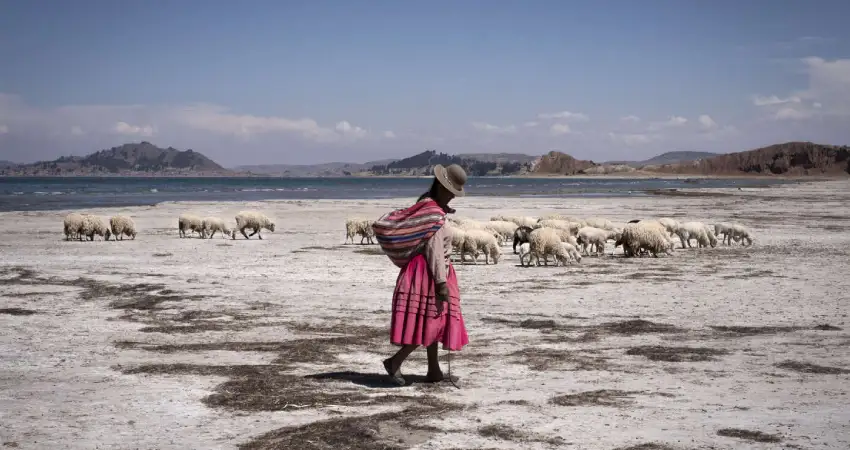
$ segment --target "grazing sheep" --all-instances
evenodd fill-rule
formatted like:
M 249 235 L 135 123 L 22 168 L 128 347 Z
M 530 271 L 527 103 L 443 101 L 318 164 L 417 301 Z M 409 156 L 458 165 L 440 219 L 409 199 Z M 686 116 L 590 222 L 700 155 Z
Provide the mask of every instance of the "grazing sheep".
M 261 241 L 262 237 L 260 233 L 261 229 L 266 229 L 273 233 L 275 230 L 275 223 L 263 213 L 256 211 L 241 211 L 235 216 L 236 224 L 236 229 L 247 239 L 256 234 Z M 254 231 L 249 235 L 245 233 L 245 228 L 249 228 Z
M 501 255 L 500 247 L 495 236 L 485 230 L 477 229 L 465 230 L 465 236 L 461 248 L 461 261 L 466 253 L 471 253 L 475 263 L 480 253 L 484 253 L 485 257 L 485 264 L 489 264 L 490 259 L 493 258 L 493 264 L 497 264 Z
M 525 257 L 530 255 L 530 244 L 527 242 L 525 242 L 520 245 L 519 252 L 520 265 L 525 267 L 525 265 L 524 261 Z
M 576 246 L 572 244 L 567 242 L 562 242 L 563 247 L 571 259 L 577 262 L 581 262 L 582 257 L 579 253 Z
M 519 226 L 515 231 L 513 237 L 513 251 L 515 255 L 517 252 L 517 245 L 520 244 L 520 245 L 528 242 L 529 234 L 534 230 L 530 227 L 526 226 Z
M 665 228 L 670 235 L 673 236 L 677 235 L 679 229 L 681 225 L 677 220 L 671 218 L 664 217 L 657 219 L 657 222 L 661 223 Z
M 485 228 L 486 228 L 498 234 L 499 236 L 500 244 L 504 245 L 507 242 L 513 237 L 514 233 L 518 227 L 515 222 L 503 221 L 490 221 L 485 224 Z
M 372 228 L 373 220 L 360 218 L 350 218 L 345 221 L 346 233 L 346 237 L 345 244 L 350 240 L 353 245 L 353 240 L 355 235 L 361 235 L 361 246 L 364 240 L 368 240 L 369 245 L 375 243 L 373 239 L 375 236 L 374 231 Z
M 491 221 L 506 221 L 515 223 L 518 226 L 524 226 L 533 227 L 537 220 L 531 217 L 521 216 L 506 216 L 498 215 L 490 218 Z
M 554 256 L 556 260 L 565 262 L 569 260 L 569 256 L 557 232 L 551 228 L 544 227 L 535 229 L 530 233 L 529 238 L 530 250 L 529 263 L 532 256 L 536 259 L 536 265 L 540 265 L 540 257 L 544 257 L 544 264 L 548 266 L 548 256 Z
M 189 232 L 194 232 L 199 234 L 201 238 L 205 238 L 203 227 L 203 219 L 196 215 L 187 213 L 185 214 L 181 214 L 178 219 L 178 224 L 179 234 L 181 238 L 187 237 Z
M 722 243 L 726 243 L 728 233 L 729 235 L 731 231 L 731 224 L 723 222 L 714 224 L 714 232 L 717 237 L 723 237 Z M 731 241 L 730 244 L 731 246 Z
M 230 237 L 231 239 L 235 239 L 235 230 L 228 226 L 223 219 L 216 217 L 206 217 L 202 219 L 202 229 L 204 237 L 212 238 L 216 232 L 219 232 L 222 237 Z
M 578 232 L 577 243 L 582 246 L 582 252 L 589 256 L 588 247 L 595 248 L 595 253 L 604 253 L 605 244 L 608 239 L 614 239 L 615 241 L 619 238 L 617 230 L 609 230 L 589 226 L 581 228 Z
M 642 221 L 640 222 L 627 224 L 624 228 L 620 237 L 615 244 L 615 248 L 621 244 L 624 250 L 624 254 L 629 257 L 637 256 L 641 249 L 647 249 L 655 258 L 660 253 L 672 254 L 673 243 L 670 239 L 666 229 L 659 221 Z
M 563 220 L 553 219 L 544 219 L 535 224 L 533 228 L 542 228 L 544 227 L 561 229 L 569 231 L 572 235 L 576 235 L 579 229 L 583 226 L 582 223 L 584 222 L 572 222 Z
M 79 232 L 82 225 L 83 219 L 83 215 L 76 213 L 70 213 L 65 216 L 63 223 L 64 232 L 66 241 L 71 239 L 78 238 L 82 241 L 82 236 Z
M 116 240 L 123 240 L 124 235 L 134 240 L 137 233 L 134 222 L 129 216 L 117 215 L 110 218 L 109 222 L 112 235 Z
M 110 229 L 105 221 L 99 217 L 94 215 L 84 214 L 79 231 L 80 236 L 86 236 L 89 241 L 93 241 L 95 235 L 103 236 L 104 240 L 109 240 L 111 233 Z
M 728 237 L 729 245 L 731 245 L 733 238 L 736 242 L 741 240 L 741 244 L 745 246 L 749 246 L 753 245 L 753 240 L 750 232 L 748 228 L 740 224 L 735 223 L 729 225 Z
M 599 217 L 592 217 L 584 220 L 584 226 L 589 227 L 606 230 L 613 230 L 616 228 L 610 220 Z
M 717 241 L 713 233 L 708 233 L 708 227 L 701 222 L 692 222 L 694 221 L 682 223 L 679 227 L 676 234 L 680 237 L 682 248 L 692 248 L 690 241 L 692 239 L 696 239 L 700 248 L 709 246 L 716 247 Z

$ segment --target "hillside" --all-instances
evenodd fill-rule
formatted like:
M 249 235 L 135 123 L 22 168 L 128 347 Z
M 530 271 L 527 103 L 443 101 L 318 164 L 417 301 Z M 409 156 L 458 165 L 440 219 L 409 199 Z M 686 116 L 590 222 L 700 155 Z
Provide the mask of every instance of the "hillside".
M 658 165 L 679 163 L 714 157 L 720 155 L 719 153 L 688 151 L 675 151 L 673 152 L 667 152 L 642 161 L 608 161 L 601 164 L 607 165 L 624 165 L 636 168 L 648 165 Z
M 466 154 L 458 154 L 457 156 L 464 159 L 475 160 L 483 162 L 509 163 L 510 162 L 529 163 L 539 158 L 539 156 L 535 156 L 523 154 L 507 153 L 470 153 Z
M 10 167 L 17 166 L 17 163 L 16 163 L 9 161 L 4 160 L 0 160 L 0 168 L 5 168 Z
M 444 165 L 457 164 L 463 167 L 469 176 L 503 175 L 514 175 L 527 172 L 530 168 L 531 163 L 520 162 L 503 155 L 501 159 L 497 157 L 491 157 L 489 161 L 484 161 L 472 158 L 439 153 L 433 150 L 429 150 L 413 156 L 388 163 L 375 165 L 364 172 L 368 175 L 386 175 L 415 176 L 430 175 L 434 165 L 439 164 Z
M 536 174 L 549 174 L 572 175 L 584 173 L 584 171 L 598 165 L 592 161 L 574 159 L 571 155 L 556 151 L 551 151 L 540 158 L 532 164 L 531 171 Z
M 378 161 L 363 163 L 355 163 L 335 162 L 318 164 L 306 165 L 272 164 L 256 165 L 245 165 L 236 167 L 235 170 L 242 172 L 249 172 L 256 175 L 263 175 L 289 177 L 323 177 L 346 176 L 365 171 L 375 165 L 384 165 L 396 161 L 395 159 L 387 159 Z
M 811 142 L 789 142 L 742 152 L 724 154 L 701 160 L 676 164 L 648 165 L 640 168 L 645 171 L 671 173 L 711 175 L 732 175 L 751 174 L 804 176 L 808 175 L 831 175 L 850 174 L 850 147 L 815 144 Z
M 84 156 L 65 156 L 52 161 L 42 161 L 30 164 L 24 164 L 0 172 L 5 175 L 127 175 L 150 174 L 185 175 L 222 175 L 232 173 L 202 154 L 191 150 L 180 151 L 171 147 L 164 149 L 147 142 L 130 143 L 104 150 Z

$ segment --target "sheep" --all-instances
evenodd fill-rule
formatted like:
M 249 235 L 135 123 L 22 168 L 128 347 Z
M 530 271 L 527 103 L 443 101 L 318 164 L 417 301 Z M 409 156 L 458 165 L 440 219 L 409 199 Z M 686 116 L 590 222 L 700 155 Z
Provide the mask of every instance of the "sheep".
M 235 239 L 235 230 L 229 227 L 224 220 L 217 217 L 206 217 L 202 219 L 202 231 L 205 238 L 212 238 L 216 232 L 219 232 L 222 237 L 230 237 L 231 239 Z
M 582 226 L 582 222 L 571 222 L 563 220 L 553 219 L 544 219 L 535 224 L 533 228 L 541 228 L 546 227 L 551 228 L 555 228 L 567 230 L 572 234 L 575 235 Z
M 627 224 L 624 228 L 620 237 L 615 244 L 615 248 L 622 244 L 625 256 L 637 256 L 641 249 L 647 249 L 655 258 L 660 253 L 672 254 L 673 243 L 670 239 L 666 229 L 659 221 L 641 221 L 640 222 Z
M 518 226 L 524 226 L 533 227 L 537 220 L 531 217 L 523 216 L 506 216 L 498 215 L 490 218 L 491 221 L 506 221 L 515 223 Z
M 65 216 L 63 223 L 64 232 L 66 241 L 74 238 L 78 238 L 82 241 L 82 235 L 78 234 L 80 229 L 83 221 L 83 215 L 76 213 L 70 213 Z
M 679 229 L 681 225 L 677 220 L 670 218 L 666 217 L 663 217 L 656 220 L 663 225 L 667 231 L 671 236 L 677 235 Z
M 183 238 L 188 236 L 188 232 L 195 232 L 199 234 L 201 238 L 206 238 L 203 228 L 203 219 L 196 215 L 188 213 L 179 215 L 178 220 L 178 228 L 180 237 Z
M 729 230 L 727 234 L 729 245 L 731 245 L 733 238 L 736 242 L 741 240 L 741 244 L 745 246 L 749 246 L 753 245 L 753 240 L 750 232 L 748 228 L 740 224 L 735 223 L 729 225 Z M 724 241 L 726 238 L 724 236 Z
M 346 237 L 345 244 L 350 240 L 353 245 L 354 241 L 354 235 L 361 235 L 361 246 L 364 240 L 368 240 L 369 245 L 375 243 L 373 239 L 375 236 L 372 226 L 374 222 L 373 220 L 358 218 L 350 218 L 345 221 Z
M 605 244 L 608 239 L 614 239 L 615 241 L 619 238 L 617 230 L 610 230 L 587 226 L 582 228 L 578 232 L 578 236 L 577 243 L 581 245 L 584 254 L 589 255 L 588 247 L 595 247 L 596 253 L 604 253 Z
M 485 230 L 477 229 L 466 230 L 461 249 L 461 261 L 466 253 L 471 253 L 475 262 L 482 251 L 485 256 L 485 264 L 488 264 L 492 257 L 494 265 L 498 263 L 501 253 L 496 237 Z
M 137 233 L 134 222 L 130 217 L 122 215 L 117 215 L 110 218 L 109 222 L 112 235 L 117 240 L 123 240 L 124 236 L 129 237 L 134 240 Z
M 589 227 L 606 230 L 614 230 L 615 228 L 614 224 L 609 220 L 604 218 L 598 217 L 592 217 L 584 220 L 584 226 Z
M 716 236 L 724 238 L 723 239 L 722 243 L 726 243 L 727 236 L 731 231 L 731 224 L 723 222 L 714 224 L 714 232 Z M 731 240 L 730 243 L 731 246 Z
M 79 231 L 80 237 L 82 240 L 82 236 L 86 236 L 89 241 L 93 241 L 95 234 L 104 237 L 104 240 L 109 240 L 111 233 L 110 229 L 104 220 L 97 216 L 86 214 L 84 214 Z
M 519 252 L 520 265 L 525 267 L 525 265 L 524 261 L 525 257 L 530 255 L 530 246 L 529 242 L 526 241 L 520 245 Z
M 271 232 L 275 231 L 275 223 L 263 213 L 256 211 L 241 211 L 235 216 L 236 224 L 236 229 L 247 239 L 256 234 L 261 241 L 262 237 L 260 231 L 265 228 Z M 250 228 L 254 231 L 249 235 L 245 233 L 245 228 Z
M 499 235 L 498 237 L 501 243 L 503 244 L 510 240 L 513 237 L 514 233 L 518 227 L 515 222 L 503 221 L 490 221 L 485 224 L 485 228 L 493 231 Z
M 529 265 L 531 256 L 535 257 L 538 267 L 540 264 L 540 256 L 544 256 L 544 264 L 548 266 L 548 256 L 554 256 L 557 261 L 565 262 L 569 260 L 569 255 L 563 245 L 563 244 L 556 231 L 552 228 L 542 227 L 532 231 L 529 236 L 529 250 L 530 254 L 529 259 Z
M 696 239 L 700 248 L 709 246 L 716 247 L 717 241 L 713 233 L 707 233 L 707 226 L 701 222 L 692 222 L 694 221 L 682 223 L 679 227 L 676 234 L 680 237 L 682 248 L 691 248 L 690 239 Z
M 562 245 L 564 249 L 572 260 L 574 260 L 577 262 L 581 262 L 582 257 L 579 253 L 576 246 L 568 242 L 563 242 Z
M 517 254 L 517 245 L 520 244 L 520 245 L 528 242 L 529 234 L 533 231 L 531 227 L 525 226 L 519 226 L 515 231 L 513 237 L 513 250 L 514 254 Z

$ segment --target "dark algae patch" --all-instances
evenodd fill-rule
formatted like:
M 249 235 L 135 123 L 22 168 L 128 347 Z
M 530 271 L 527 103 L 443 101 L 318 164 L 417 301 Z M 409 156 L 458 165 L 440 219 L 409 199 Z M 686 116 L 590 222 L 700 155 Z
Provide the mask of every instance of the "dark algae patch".
M 777 443 L 783 440 L 779 436 L 756 431 L 733 428 L 726 428 L 717 431 L 717 434 L 721 436 L 735 438 L 757 442 L 770 443 Z
M 846 374 L 850 373 L 850 370 L 836 367 L 823 366 L 810 363 L 788 360 L 776 364 L 776 367 L 797 372 L 811 374 Z
M 698 347 L 675 347 L 653 346 L 641 346 L 631 348 L 625 353 L 628 355 L 634 355 L 643 356 L 653 361 L 676 362 L 687 362 L 710 361 L 715 360 L 714 356 L 719 356 L 729 354 L 726 350 Z

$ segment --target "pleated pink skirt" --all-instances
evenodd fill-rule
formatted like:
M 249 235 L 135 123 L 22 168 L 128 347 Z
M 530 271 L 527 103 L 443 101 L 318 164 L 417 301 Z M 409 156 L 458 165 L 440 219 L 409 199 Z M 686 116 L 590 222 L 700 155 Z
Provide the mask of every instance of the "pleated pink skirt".
M 434 279 L 430 275 L 425 255 L 418 254 L 400 271 L 393 296 L 392 317 L 390 331 L 391 343 L 397 345 L 416 345 L 429 346 L 436 342 L 441 343 L 444 350 L 458 351 L 469 342 L 468 337 L 460 307 L 460 297 L 455 269 L 450 264 L 447 274 L 447 284 L 450 300 L 443 308 L 442 314 L 437 315 Z

